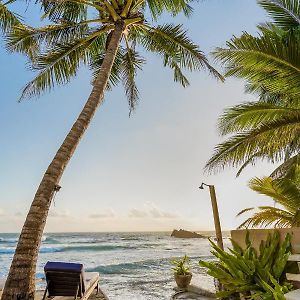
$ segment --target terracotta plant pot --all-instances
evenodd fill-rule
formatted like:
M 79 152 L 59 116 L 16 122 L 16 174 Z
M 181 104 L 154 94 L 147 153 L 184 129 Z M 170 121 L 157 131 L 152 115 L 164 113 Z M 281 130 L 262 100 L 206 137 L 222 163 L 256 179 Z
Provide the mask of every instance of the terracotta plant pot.
M 190 272 L 189 274 L 183 275 L 174 274 L 174 277 L 177 284 L 178 288 L 183 289 L 187 289 L 187 287 L 188 287 L 190 283 L 192 278 L 192 274 Z

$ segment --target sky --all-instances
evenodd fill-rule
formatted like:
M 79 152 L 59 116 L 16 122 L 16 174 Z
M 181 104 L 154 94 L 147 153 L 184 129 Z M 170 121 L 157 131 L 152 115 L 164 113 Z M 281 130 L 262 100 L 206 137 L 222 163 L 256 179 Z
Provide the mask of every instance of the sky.
M 243 80 L 229 79 L 223 84 L 211 77 L 205 71 L 189 74 L 191 86 L 185 89 L 173 82 L 172 73 L 164 68 L 158 56 L 143 53 L 147 60 L 145 67 L 138 75 L 138 84 L 140 92 L 140 102 L 135 113 L 129 119 L 126 98 L 121 86 L 106 94 L 104 104 L 99 108 L 91 125 L 77 149 L 60 182 L 62 188 L 51 207 L 46 228 L 47 232 L 74 231 L 167 231 L 177 228 L 192 230 L 210 230 L 214 229 L 209 191 L 197 189 L 202 182 L 215 185 L 217 194 L 222 228 L 228 230 L 236 228 L 244 219 L 235 216 L 242 209 L 272 202 L 265 198 L 248 189 L 247 184 L 250 178 L 269 174 L 273 166 L 261 163 L 247 169 L 239 178 L 234 177 L 236 170 L 228 169 L 216 175 L 205 174 L 203 168 L 213 152 L 214 146 L 223 139 L 217 133 L 216 122 L 224 108 L 249 100 L 255 100 L 254 96 L 245 94 Z M 0 151 L 0 232 L 20 232 L 35 192 L 48 165 L 83 106 L 91 90 L 89 70 L 82 68 L 77 77 L 68 84 L 38 98 L 17 102 L 22 88 L 34 75 L 28 68 L 25 58 L 18 54 L 11 54 L 5 51 L 1 39 L 0 58 L 0 84 L 1 88 L 0 131 L 1 146 Z M 160 23 L 182 23 L 195 43 L 213 60 L 209 53 L 217 47 L 223 46 L 234 35 L 239 35 L 244 31 L 256 34 L 256 25 L 267 20 L 267 16 L 254 0 L 202 0 L 194 5 L 195 11 L 190 20 L 180 16 L 175 19 L 165 16 L 161 18 Z M 26 9 L 20 4 L 16 4 L 15 8 L 29 24 L 38 24 L 40 11 L 32 5 Z M 223 66 L 215 65 L 221 71 Z

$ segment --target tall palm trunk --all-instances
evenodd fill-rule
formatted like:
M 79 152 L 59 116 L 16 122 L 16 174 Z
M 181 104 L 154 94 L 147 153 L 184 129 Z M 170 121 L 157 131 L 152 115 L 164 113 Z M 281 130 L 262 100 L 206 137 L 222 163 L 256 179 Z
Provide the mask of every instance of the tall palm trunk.
M 97 108 L 102 102 L 108 80 L 122 36 L 123 24 L 119 22 L 113 32 L 98 76 L 95 82 L 91 93 L 82 111 L 55 156 L 48 168 L 38 188 L 28 214 L 22 230 L 12 262 L 1 300 L 33 300 L 35 293 L 35 277 L 38 254 L 45 225 L 52 199 L 61 177 L 81 138 L 85 132 L 94 115 Z

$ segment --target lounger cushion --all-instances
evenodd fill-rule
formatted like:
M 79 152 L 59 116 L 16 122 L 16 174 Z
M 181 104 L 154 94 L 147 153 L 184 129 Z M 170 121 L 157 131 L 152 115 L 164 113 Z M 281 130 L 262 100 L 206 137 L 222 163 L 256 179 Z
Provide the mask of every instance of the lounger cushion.
M 83 270 L 83 265 L 81 264 L 74 263 L 56 262 L 47 262 L 44 268 L 45 272 L 50 271 L 57 271 L 66 272 L 77 273 L 81 273 Z

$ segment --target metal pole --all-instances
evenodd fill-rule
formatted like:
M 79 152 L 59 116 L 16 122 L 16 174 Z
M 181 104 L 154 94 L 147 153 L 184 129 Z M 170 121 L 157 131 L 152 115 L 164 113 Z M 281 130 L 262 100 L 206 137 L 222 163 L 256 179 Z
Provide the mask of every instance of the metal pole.
M 216 236 L 218 246 L 223 250 L 224 250 L 222 234 L 220 222 L 218 207 L 217 202 L 216 194 L 214 185 L 209 185 L 209 189 L 210 193 L 212 207 L 214 220 Z

